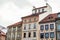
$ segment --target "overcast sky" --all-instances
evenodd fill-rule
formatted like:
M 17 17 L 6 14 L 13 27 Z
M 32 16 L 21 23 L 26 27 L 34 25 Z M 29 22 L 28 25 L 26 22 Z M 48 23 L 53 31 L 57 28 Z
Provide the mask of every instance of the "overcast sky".
M 11 24 L 15 23 L 19 21 L 21 21 L 21 17 L 28 15 L 32 13 L 32 7 L 34 6 L 38 7 L 45 6 L 45 1 L 43 0 L 0 0 L 0 25 L 1 25 L 5 27 L 6 27 Z M 54 13 L 57 12 L 59 12 L 60 10 L 60 0 L 48 0 L 49 5 L 51 6 Z

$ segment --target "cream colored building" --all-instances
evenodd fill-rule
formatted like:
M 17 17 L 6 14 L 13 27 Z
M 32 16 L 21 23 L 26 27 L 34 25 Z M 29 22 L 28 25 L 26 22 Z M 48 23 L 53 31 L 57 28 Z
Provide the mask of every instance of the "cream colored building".
M 56 23 L 57 13 L 53 14 L 51 14 L 49 15 L 39 22 L 40 26 L 40 40 L 56 40 Z
M 38 8 L 33 7 L 32 14 L 24 17 L 22 17 L 22 40 L 40 40 L 40 28 L 39 30 L 40 26 L 39 23 L 41 15 L 40 17 L 40 14 L 49 13 L 53 12 L 52 11 L 52 9 L 49 5 L 48 3 L 47 5 L 42 7 Z
M 32 11 L 32 14 L 24 17 L 22 17 L 22 23 L 19 22 L 19 23 L 16 23 L 9 26 L 8 25 L 7 40 L 40 40 L 40 26 L 39 23 L 41 21 L 40 19 L 41 19 L 41 14 L 43 14 L 45 13 L 48 14 L 48 13 L 52 13 L 52 8 L 50 6 L 47 2 L 46 6 L 40 7 L 39 8 L 35 8 L 34 6 Z M 19 29 L 19 31 L 17 31 Z M 47 16 L 47 15 L 46 16 Z M 19 23 L 20 23 L 20 24 Z
M 22 22 L 18 22 L 14 24 L 8 26 L 7 36 L 7 40 L 21 40 L 22 32 L 22 28 L 21 30 L 22 26 Z

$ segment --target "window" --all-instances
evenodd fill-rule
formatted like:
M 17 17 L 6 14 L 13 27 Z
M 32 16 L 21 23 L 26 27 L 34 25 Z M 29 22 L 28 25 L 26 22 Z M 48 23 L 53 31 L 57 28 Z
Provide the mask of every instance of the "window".
M 33 32 L 33 37 L 36 37 L 36 32 Z
M 36 21 L 36 18 L 34 18 L 34 21 Z
M 13 31 L 16 31 L 16 27 L 13 27 Z
M 36 29 L 36 23 L 34 23 L 34 29 Z
M 45 25 L 45 30 L 48 30 L 49 29 L 49 25 Z
M 49 38 L 49 33 L 45 33 L 45 38 Z
M 27 20 L 24 20 L 24 22 L 27 22 Z
M 40 33 L 40 38 L 44 38 L 44 33 Z
M 41 25 L 40 28 L 40 30 L 44 30 L 44 25 Z
M 31 22 L 31 19 L 29 19 L 29 22 Z
M 24 38 L 26 38 L 26 33 L 24 33 Z
M 21 27 L 19 25 L 17 28 L 17 31 L 21 31 Z
M 54 29 L 54 24 L 50 24 L 50 29 Z
M 44 8 L 43 7 L 42 12 L 44 12 Z
M 31 24 L 29 24 L 29 29 L 31 29 Z
M 28 37 L 31 37 L 31 33 L 29 31 Z
M 54 32 L 51 32 L 50 34 L 50 38 L 54 38 Z
M 26 30 L 26 25 L 24 25 L 24 30 Z

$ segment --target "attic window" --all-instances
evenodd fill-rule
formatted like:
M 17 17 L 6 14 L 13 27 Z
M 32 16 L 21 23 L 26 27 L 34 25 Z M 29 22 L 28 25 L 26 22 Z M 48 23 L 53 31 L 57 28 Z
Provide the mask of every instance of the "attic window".
M 54 17 L 51 16 L 47 19 L 52 19 Z

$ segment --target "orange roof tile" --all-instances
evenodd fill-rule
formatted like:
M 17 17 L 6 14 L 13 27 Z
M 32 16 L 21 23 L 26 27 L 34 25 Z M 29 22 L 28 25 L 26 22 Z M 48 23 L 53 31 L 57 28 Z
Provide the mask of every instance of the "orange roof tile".
M 8 26 L 9 27 L 15 27 L 19 25 L 22 25 L 22 21 L 18 22 Z

